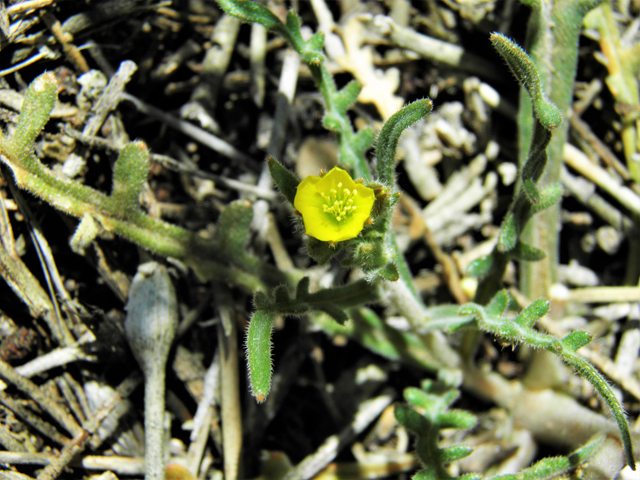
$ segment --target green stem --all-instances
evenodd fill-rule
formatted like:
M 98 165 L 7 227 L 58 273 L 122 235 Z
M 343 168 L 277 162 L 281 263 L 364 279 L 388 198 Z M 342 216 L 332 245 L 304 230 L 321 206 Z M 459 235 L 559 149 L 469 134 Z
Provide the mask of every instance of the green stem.
M 527 48 L 538 70 L 542 84 L 546 86 L 547 97 L 563 112 L 567 111 L 572 100 L 574 80 L 576 72 L 578 45 L 578 39 L 584 15 L 601 0 L 529 0 L 532 10 L 528 28 Z M 528 223 L 523 233 L 523 241 L 546 252 L 546 258 L 537 262 L 525 262 L 521 263 L 520 283 L 522 292 L 531 299 L 547 295 L 551 285 L 557 281 L 558 250 L 558 235 L 560 224 L 560 205 L 556 204 L 534 216 Z M 549 159 L 548 164 L 539 181 L 543 185 L 559 182 L 562 162 L 562 149 L 567 139 L 568 122 L 555 129 L 547 151 Z M 525 88 L 522 88 L 520 99 L 520 109 L 518 118 L 519 136 L 520 166 L 523 167 L 527 159 L 533 128 L 533 120 L 531 114 L 532 102 Z

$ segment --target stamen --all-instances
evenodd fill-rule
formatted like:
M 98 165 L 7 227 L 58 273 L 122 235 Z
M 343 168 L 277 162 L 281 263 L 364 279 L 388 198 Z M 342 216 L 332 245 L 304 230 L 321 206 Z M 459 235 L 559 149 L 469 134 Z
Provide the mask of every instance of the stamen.
M 353 214 L 356 208 L 354 205 L 354 199 L 357 194 L 357 190 L 353 189 L 343 188 L 343 182 L 339 182 L 333 185 L 337 188 L 331 188 L 327 191 L 323 192 L 319 192 L 325 203 L 322 207 L 324 213 L 331 214 L 335 216 L 336 221 L 340 222 L 346 219 Z

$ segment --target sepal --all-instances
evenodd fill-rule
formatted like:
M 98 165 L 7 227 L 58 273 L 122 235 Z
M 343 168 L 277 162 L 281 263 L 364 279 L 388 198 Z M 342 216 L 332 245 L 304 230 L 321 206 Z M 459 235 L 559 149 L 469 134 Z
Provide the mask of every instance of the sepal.
M 308 255 L 321 265 L 328 263 L 343 247 L 343 241 L 333 245 L 328 242 L 324 242 L 307 236 L 306 247 Z
M 274 158 L 270 156 L 267 163 L 273 180 L 281 194 L 285 197 L 290 204 L 293 205 L 297 189 L 300 182 L 296 176 Z

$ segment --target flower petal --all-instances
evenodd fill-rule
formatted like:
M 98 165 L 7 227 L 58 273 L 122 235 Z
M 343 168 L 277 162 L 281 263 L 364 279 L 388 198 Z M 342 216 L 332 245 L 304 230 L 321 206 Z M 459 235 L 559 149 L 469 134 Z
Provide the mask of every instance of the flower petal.
M 308 176 L 298 185 L 296 195 L 294 199 L 294 206 L 298 212 L 300 212 L 304 216 L 306 211 L 310 213 L 316 210 L 322 211 L 322 205 L 324 205 L 324 200 L 318 192 L 317 188 L 317 184 L 321 179 L 315 176 Z
M 322 241 L 336 242 L 348 240 L 356 237 L 362 230 L 371 212 L 375 198 L 374 190 L 360 184 L 356 184 L 345 170 L 335 167 L 323 177 L 307 176 L 298 186 L 294 201 L 294 205 L 303 218 L 306 234 Z M 327 199 L 321 195 L 330 196 L 341 195 L 345 188 L 358 193 L 352 197 L 356 209 L 339 221 L 334 213 L 328 213 L 324 211 Z
M 318 191 L 328 193 L 332 189 L 336 189 L 339 182 L 343 184 L 341 188 L 347 188 L 351 190 L 355 187 L 355 183 L 348 173 L 344 170 L 338 167 L 335 167 L 321 178 L 317 185 Z

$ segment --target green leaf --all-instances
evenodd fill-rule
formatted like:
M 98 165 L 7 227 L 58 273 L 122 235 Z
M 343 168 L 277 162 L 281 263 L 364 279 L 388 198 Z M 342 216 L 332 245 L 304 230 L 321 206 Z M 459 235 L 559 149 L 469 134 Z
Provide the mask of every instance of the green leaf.
M 39 76 L 31 83 L 27 89 L 21 109 L 20 115 L 12 139 L 11 149 L 12 153 L 24 161 L 28 161 L 34 142 L 48 121 L 57 99 L 57 82 L 54 74 L 50 72 L 46 72 Z
M 591 383 L 607 405 L 616 421 L 620 432 L 627 462 L 631 468 L 635 470 L 635 464 L 630 431 L 623 408 L 601 373 L 575 351 L 591 341 L 591 334 L 587 332 L 574 332 L 560 340 L 551 335 L 536 331 L 531 327 L 539 317 L 548 311 L 548 304 L 544 299 L 536 301 L 529 307 L 514 321 L 503 317 L 508 301 L 507 293 L 503 290 L 494 297 L 486 308 L 474 303 L 464 305 L 459 311 L 463 314 L 474 314 L 480 328 L 497 336 L 515 343 L 524 343 L 534 348 L 541 348 L 558 355 L 579 374 Z
M 571 333 L 564 337 L 561 341 L 563 345 L 571 351 L 574 352 L 591 342 L 593 338 L 593 334 L 583 331 L 576 331 Z
M 536 185 L 530 178 L 526 178 L 523 182 L 523 191 L 527 199 L 534 205 L 540 203 L 540 194 Z
M 315 64 L 319 64 L 323 61 L 324 57 L 321 53 L 324 45 L 324 33 L 320 31 L 314 34 L 305 44 L 305 51 L 309 52 L 306 56 L 306 61 Z
M 130 143 L 120 152 L 114 166 L 111 198 L 123 211 L 130 211 L 140 209 L 140 203 L 139 198 L 149 173 L 149 152 L 144 142 L 137 141 Z
M 83 217 L 76 229 L 70 241 L 70 245 L 72 250 L 77 253 L 83 255 L 85 250 L 103 230 L 103 229 L 95 219 L 87 212 Z
M 502 224 L 498 238 L 497 248 L 499 252 L 509 252 L 515 248 L 518 240 L 518 234 L 516 226 L 516 219 L 513 212 L 509 212 L 506 216 Z
M 539 299 L 529 305 L 519 314 L 515 320 L 516 323 L 526 328 L 530 328 L 541 318 L 548 313 L 550 306 L 550 301 L 544 299 Z
M 375 136 L 373 129 L 366 127 L 361 130 L 353 136 L 351 143 L 352 148 L 355 153 L 360 156 L 364 156 L 365 152 L 369 150 L 374 142 Z
M 544 94 L 537 68 L 529 56 L 514 42 L 502 34 L 493 32 L 490 38 L 493 45 L 503 58 L 520 83 L 525 86 L 531 97 L 536 117 L 547 130 L 552 130 L 558 127 L 562 122 L 562 116 L 556 106 L 546 100 Z
M 485 310 L 487 315 L 493 317 L 501 317 L 507 309 L 510 299 L 509 293 L 505 290 L 501 290 L 494 296 L 490 303 L 486 306 Z
M 523 261 L 538 261 L 543 259 L 546 257 L 546 253 L 539 249 L 519 241 L 513 251 L 509 252 L 516 258 Z
M 410 403 L 421 408 L 426 410 L 430 410 L 438 401 L 438 397 L 435 396 L 428 393 L 422 389 L 414 387 L 408 387 L 403 391 L 403 395 L 406 400 Z
M 394 407 L 394 414 L 398 422 L 408 429 L 415 433 L 420 434 L 428 430 L 429 426 L 429 422 L 421 415 L 407 405 L 397 404 Z
M 476 318 L 480 318 L 484 311 L 484 307 L 475 303 L 468 303 L 462 306 L 461 306 L 458 312 L 460 316 L 472 316 Z
M 283 285 L 278 285 L 274 290 L 274 303 L 277 307 L 279 305 L 283 310 L 287 308 L 291 303 L 291 301 L 287 287 Z
M 334 305 L 323 305 L 318 307 L 319 310 L 331 316 L 335 321 L 341 325 L 343 325 L 349 320 L 349 316 L 340 308 Z
M 248 239 L 250 226 L 253 216 L 253 209 L 249 202 L 242 200 L 238 200 L 228 205 L 222 212 L 218 221 L 213 239 L 214 243 L 222 255 L 231 258 L 242 258 L 249 257 L 244 247 Z
M 539 191 L 539 200 L 536 205 L 532 206 L 531 213 L 534 214 L 546 209 L 559 202 L 562 197 L 563 193 L 563 189 L 560 184 L 551 184 L 540 190 Z
M 388 186 L 392 187 L 395 183 L 395 160 L 398 141 L 403 131 L 413 124 L 427 115 L 432 111 L 433 105 L 430 99 L 422 99 L 405 106 L 386 121 L 379 135 L 376 148 L 377 168 L 379 177 L 382 182 Z
M 268 165 L 272 178 L 278 189 L 292 206 L 297 192 L 297 187 L 300 182 L 296 176 L 275 159 L 270 156 L 268 160 Z
M 222 9 L 227 13 L 240 19 L 245 22 L 253 23 L 257 23 L 287 39 L 293 45 L 301 45 L 303 39 L 294 37 L 290 31 L 275 14 L 273 14 L 270 10 L 259 3 L 247 0 L 216 0 Z
M 469 446 L 458 445 L 450 447 L 441 450 L 442 461 L 447 463 L 455 461 L 468 456 L 473 453 L 474 449 Z
M 576 466 L 580 465 L 586 461 L 595 453 L 599 450 L 603 443 L 605 439 L 605 435 L 598 435 L 593 438 L 586 444 L 569 455 L 569 462 L 572 466 Z
M 438 415 L 437 423 L 440 428 L 449 428 L 466 429 L 471 428 L 476 425 L 477 421 L 476 416 L 469 412 L 464 410 L 450 410 Z
M 489 274 L 493 265 L 493 256 L 488 255 L 473 261 L 468 267 L 466 272 L 468 276 L 475 277 L 484 277 Z
M 269 298 L 264 292 L 258 291 L 254 297 L 254 305 L 257 310 L 262 310 L 266 311 L 270 309 L 272 303 Z
M 309 297 L 310 277 L 303 277 L 299 282 L 296 288 L 296 300 L 304 300 Z
M 532 137 L 527 158 L 522 169 L 522 179 L 537 182 L 545 169 L 548 161 L 547 148 L 552 138 L 552 131 L 546 130 L 537 118 L 534 124 Z
M 399 272 L 397 267 L 394 262 L 388 262 L 383 268 L 376 272 L 376 275 L 383 278 L 388 281 L 395 282 L 399 280 Z
M 246 350 L 251 390 L 252 394 L 258 403 L 264 402 L 269 394 L 271 385 L 272 365 L 271 357 L 272 345 L 271 335 L 275 315 L 258 309 L 251 318 L 247 332 L 246 343 Z
M 356 100 L 362 89 L 362 85 L 356 80 L 352 80 L 340 90 L 337 93 L 335 97 L 335 105 L 337 109 L 345 113 L 349 107 L 354 104 Z

